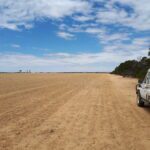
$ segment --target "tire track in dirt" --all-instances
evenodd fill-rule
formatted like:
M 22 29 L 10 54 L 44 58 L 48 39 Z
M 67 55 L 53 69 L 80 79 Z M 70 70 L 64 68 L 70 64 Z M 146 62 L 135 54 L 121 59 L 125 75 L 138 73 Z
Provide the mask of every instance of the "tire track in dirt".
M 136 149 L 142 150 L 144 148 L 145 150 L 149 148 L 148 147 L 144 147 L 144 145 L 142 144 L 145 140 L 150 142 L 150 135 L 148 131 L 150 131 L 149 120 L 150 122 L 150 116 L 141 109 L 139 112 L 140 108 L 136 106 L 136 100 L 135 102 L 136 96 L 135 98 L 135 93 L 133 94 L 134 96 L 130 97 L 128 94 L 128 89 L 126 85 L 124 85 L 121 79 L 120 82 L 114 82 L 111 94 L 113 94 L 114 99 L 112 100 L 117 104 L 113 106 L 115 110 L 114 114 L 116 114 L 116 119 L 114 119 L 115 126 L 118 126 L 119 132 L 119 139 L 122 146 L 122 149 Z M 114 81 L 116 77 L 112 77 L 111 75 L 112 80 Z M 133 87 L 132 91 L 135 92 L 134 88 Z M 119 91 L 119 93 L 117 92 L 115 91 Z M 124 81 L 127 79 L 122 80 Z
M 68 109 L 68 105 L 70 105 L 70 101 L 74 100 L 73 106 L 71 102 L 71 110 L 72 108 L 75 112 L 75 106 L 77 105 L 78 101 L 76 101 L 77 99 L 83 95 L 87 94 L 87 93 L 86 89 L 84 93 L 83 91 L 77 93 L 64 105 L 60 108 L 59 107 L 59 111 L 49 118 L 41 125 L 43 127 L 39 127 L 39 129 L 42 128 L 42 131 L 37 129 L 34 134 L 35 135 L 37 136 L 36 141 L 34 141 L 30 146 L 30 139 L 32 139 L 33 134 L 29 135 L 28 140 L 29 138 L 28 142 L 24 141 L 19 145 L 21 145 L 20 149 L 24 144 L 23 143 L 27 144 L 24 146 L 27 147 L 29 149 L 35 149 L 37 148 L 42 149 L 40 148 L 45 147 L 48 145 L 53 149 L 53 143 L 57 142 L 58 138 L 60 141 L 65 139 L 60 139 L 67 129 L 69 132 L 69 127 L 73 127 L 74 125 L 74 121 L 78 118 L 74 117 L 76 116 L 76 112 L 71 113 L 73 112 L 72 111 L 68 113 L 67 111 L 66 113 L 66 109 Z M 54 130 L 54 132 L 58 132 L 59 133 L 54 135 L 53 132 L 51 135 L 51 130 Z M 47 145 L 42 143 L 45 143 L 48 142 Z M 54 145 L 56 146 L 58 145 L 60 146 L 61 144 Z M 51 136 L 52 134 L 52 138 Z M 39 143 L 40 141 L 40 145 Z
M 29 113 L 29 109 L 28 111 L 26 110 L 25 112 L 30 114 L 24 114 L 22 114 L 26 116 L 24 119 L 24 117 L 14 122 L 10 123 L 9 124 L 6 128 L 2 128 L 1 132 L 1 136 L 3 139 L 7 139 L 11 140 L 11 139 L 5 135 L 6 132 L 4 131 L 7 131 L 7 134 L 14 135 L 17 142 L 17 138 L 19 143 L 20 138 L 26 136 L 24 135 L 29 134 L 34 129 L 44 122 L 44 120 L 46 120 L 48 116 L 49 114 L 49 116 L 57 111 L 58 108 L 65 103 L 68 99 L 66 99 L 62 101 L 59 101 L 64 97 L 66 98 L 71 96 L 72 94 L 78 90 L 76 86 L 76 88 L 72 90 L 71 88 L 70 91 L 68 86 L 64 88 L 61 88 L 61 90 L 56 92 L 56 90 L 54 94 L 53 93 L 53 98 L 55 98 L 55 101 L 46 101 L 44 104 L 43 101 L 41 106 L 39 102 L 39 104 L 40 106 L 36 108 L 36 104 L 33 103 L 35 110 L 31 113 Z M 51 109 L 51 112 L 47 110 Z M 61 92 L 61 93 L 58 92 L 62 91 Z M 33 107 L 32 104 L 31 106 Z M 31 131 L 30 130 L 31 128 Z M 12 140 L 13 141 L 13 138 Z

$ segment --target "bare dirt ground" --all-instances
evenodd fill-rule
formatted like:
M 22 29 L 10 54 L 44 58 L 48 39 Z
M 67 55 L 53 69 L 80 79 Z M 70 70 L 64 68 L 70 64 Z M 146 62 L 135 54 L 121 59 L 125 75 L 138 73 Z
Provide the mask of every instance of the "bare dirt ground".
M 136 80 L 107 74 L 0 74 L 0 150 L 78 150 L 150 150 L 150 107 L 140 108 L 136 106 L 135 99 L 136 99 L 135 88 Z

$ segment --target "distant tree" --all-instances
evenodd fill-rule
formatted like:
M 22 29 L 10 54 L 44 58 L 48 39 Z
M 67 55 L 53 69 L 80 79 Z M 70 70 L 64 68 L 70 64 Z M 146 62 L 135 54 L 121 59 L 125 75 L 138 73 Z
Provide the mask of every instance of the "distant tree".
M 138 56 L 140 57 L 137 57 L 137 61 L 140 62 L 142 60 L 142 56 Z
M 150 46 L 149 49 L 148 55 L 150 58 Z
M 19 70 L 19 73 L 22 73 L 22 70 Z

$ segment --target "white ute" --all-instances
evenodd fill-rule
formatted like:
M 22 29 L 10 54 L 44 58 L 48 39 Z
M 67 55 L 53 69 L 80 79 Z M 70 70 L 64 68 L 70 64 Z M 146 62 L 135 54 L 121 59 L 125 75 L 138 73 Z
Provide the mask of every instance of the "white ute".
M 145 103 L 149 103 L 150 105 L 150 69 L 149 69 L 145 78 L 143 81 L 139 80 L 139 82 L 137 86 L 136 87 L 137 100 L 137 104 L 139 107 L 143 107 Z

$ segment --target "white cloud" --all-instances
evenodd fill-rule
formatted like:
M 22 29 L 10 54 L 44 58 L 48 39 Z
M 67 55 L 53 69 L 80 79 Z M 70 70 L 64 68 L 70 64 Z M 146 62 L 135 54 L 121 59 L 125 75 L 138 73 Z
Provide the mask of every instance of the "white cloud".
M 0 0 L 0 14 L 1 12 L 0 19 L 0 27 L 3 28 L 7 28 L 11 29 L 16 30 L 21 26 L 23 26 L 28 29 L 32 27 L 33 26 L 32 23 L 34 20 L 38 20 L 46 18 L 53 19 L 58 19 L 62 18 L 66 16 L 69 16 L 75 13 L 87 13 L 90 8 L 90 6 L 88 2 L 81 0 L 63 0 L 63 3 L 62 0 L 20 0 Z
M 112 44 L 112 42 L 117 44 L 117 42 L 122 42 L 128 40 L 130 40 L 130 35 L 131 35 L 130 33 L 122 32 L 115 33 L 111 33 L 107 30 L 105 29 L 107 28 L 93 28 L 95 27 L 91 28 L 92 27 L 88 28 L 83 32 L 89 33 L 95 35 L 96 35 L 99 40 L 101 44 L 105 44 L 109 45 L 111 41 Z
M 97 21 L 100 25 L 101 23 L 114 24 L 120 24 L 124 26 L 131 27 L 138 30 L 150 30 L 150 1 L 148 0 L 109 0 L 111 1 L 99 0 L 90 1 L 82 0 L 31 0 L 14 0 L 0 0 L 0 27 L 3 28 L 8 28 L 13 30 L 17 30 L 22 26 L 28 29 L 32 28 L 34 20 L 42 20 L 46 18 L 53 20 L 57 20 L 62 18 L 66 16 L 68 16 L 74 20 L 85 23 L 84 22 L 92 20 L 93 21 Z M 103 3 L 104 7 L 99 8 L 95 8 L 94 6 L 94 2 L 96 2 Z M 130 12 L 125 9 L 124 6 L 125 6 L 129 7 L 132 11 Z M 116 2 L 120 4 L 123 7 L 119 7 L 115 6 Z
M 74 24 L 70 26 L 65 24 L 61 24 L 59 25 L 59 29 L 62 31 L 66 31 L 72 33 L 85 32 L 86 28 L 93 27 L 95 27 L 95 24 L 93 23 L 86 23 L 82 24 Z
M 90 28 L 92 27 L 88 28 L 84 31 L 87 33 L 94 34 L 101 34 L 102 33 L 103 34 L 105 32 L 104 29 L 96 28 Z
M 16 71 L 20 69 L 20 68 L 25 70 L 30 69 L 34 71 L 52 71 L 50 72 L 57 71 L 77 71 L 75 72 L 82 71 L 110 71 L 114 69 L 116 65 L 125 60 L 132 59 L 136 59 L 140 56 L 146 56 L 147 54 L 147 38 L 135 38 L 132 42 L 131 44 L 125 44 L 121 43 L 109 45 L 105 46 L 103 51 L 102 52 L 94 53 L 61 53 L 63 52 L 57 53 L 49 53 L 39 57 L 39 56 L 32 55 L 18 54 L 4 54 L 0 53 L 0 71 Z
M 111 0 L 106 3 L 106 7 L 104 9 L 100 9 L 97 14 L 97 21 L 101 23 L 114 24 L 121 24 L 121 25 L 142 31 L 146 30 L 150 30 L 150 1 L 148 0 Z M 116 2 L 123 6 L 122 8 L 117 8 L 114 6 L 116 3 Z M 124 9 L 124 5 L 125 6 L 129 7 L 132 11 L 133 12 L 129 12 Z
M 108 10 L 102 10 L 98 12 L 97 17 L 98 21 L 104 23 L 121 23 L 125 21 L 127 21 L 130 19 L 126 16 L 128 16 L 127 12 L 126 12 L 123 10 L 119 10 L 112 8 Z
M 16 48 L 20 48 L 21 46 L 17 44 L 12 44 L 11 47 Z
M 93 20 L 95 18 L 92 16 L 75 16 L 73 19 L 77 21 L 83 22 Z
M 109 70 L 110 71 L 114 66 L 111 65 L 115 62 L 112 59 L 118 60 L 118 56 L 113 55 L 115 54 L 102 53 L 98 53 L 92 54 L 93 53 L 85 54 L 87 53 L 77 54 L 70 54 L 68 53 L 64 55 L 61 55 L 56 53 L 54 54 L 48 54 L 47 56 L 39 57 L 33 55 L 15 54 L 0 54 L 0 71 L 16 71 L 20 69 L 21 69 L 25 70 L 30 69 L 33 71 L 79 71 L 107 71 Z M 109 68 L 103 68 L 104 64 L 109 64 L 108 67 Z
M 67 40 L 70 40 L 74 38 L 74 35 L 70 33 L 64 32 L 58 32 L 57 34 L 58 36 Z

